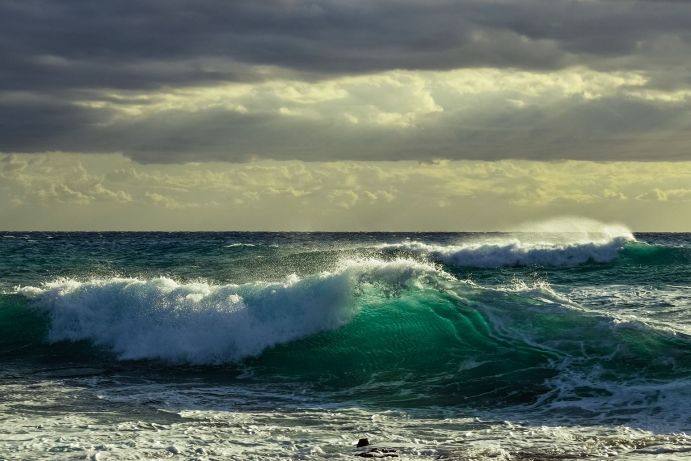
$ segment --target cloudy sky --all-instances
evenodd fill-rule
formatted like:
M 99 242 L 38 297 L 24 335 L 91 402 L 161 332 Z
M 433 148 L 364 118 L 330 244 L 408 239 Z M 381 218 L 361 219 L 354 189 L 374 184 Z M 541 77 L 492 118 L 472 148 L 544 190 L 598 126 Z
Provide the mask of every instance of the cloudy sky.
M 9 229 L 412 230 L 494 230 L 563 213 L 625 223 L 638 230 L 691 230 L 691 5 L 688 1 L 564 0 L 266 0 L 260 1 L 192 0 L 4 0 L 0 2 L 0 194 L 0 228 Z

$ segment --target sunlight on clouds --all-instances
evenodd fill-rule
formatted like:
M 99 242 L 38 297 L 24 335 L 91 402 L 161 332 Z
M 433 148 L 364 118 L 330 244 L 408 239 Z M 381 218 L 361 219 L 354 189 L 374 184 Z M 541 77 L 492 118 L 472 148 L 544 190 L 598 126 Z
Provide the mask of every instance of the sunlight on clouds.
M 642 89 L 629 91 L 626 93 L 633 97 L 649 101 L 652 101 L 668 103 L 684 103 L 691 100 L 691 90 L 686 90 L 664 91 L 649 89 Z
M 640 71 L 599 72 L 581 66 L 552 71 L 536 71 L 489 68 L 471 68 L 442 71 L 420 71 L 398 70 L 309 81 L 274 70 L 265 75 L 266 79 L 252 83 L 229 83 L 205 86 L 173 87 L 151 91 L 127 91 L 89 92 L 75 116 L 88 111 L 87 120 L 94 120 L 74 138 L 57 131 L 49 145 L 65 151 L 89 153 L 84 147 L 95 145 L 97 153 L 121 153 L 141 163 L 179 163 L 199 160 L 240 162 L 260 159 L 318 161 L 361 160 L 419 160 L 450 159 L 497 160 L 504 159 L 649 160 L 651 155 L 668 161 L 688 159 L 687 134 L 691 121 L 690 100 L 684 91 L 671 86 L 666 90 L 652 87 L 650 74 Z M 72 146 L 72 139 L 89 141 Z
M 340 120 L 355 124 L 366 123 L 404 127 L 414 126 L 420 118 L 450 110 L 463 109 L 474 110 L 479 99 L 500 99 L 518 108 L 531 104 L 545 105 L 559 99 L 577 96 L 587 100 L 600 98 L 621 90 L 626 90 L 644 86 L 648 79 L 636 72 L 599 72 L 582 68 L 574 68 L 552 72 L 535 72 L 485 68 L 446 71 L 390 71 L 369 75 L 342 77 L 315 82 L 277 79 L 252 84 L 237 83 L 203 87 L 173 88 L 156 92 L 108 92 L 79 103 L 87 107 L 111 110 L 123 117 L 148 117 L 168 111 L 182 111 L 193 112 L 218 109 L 245 114 L 277 113 L 281 115 Z M 665 101 L 660 93 L 628 91 L 629 96 L 648 99 L 655 96 L 656 100 Z
M 639 87 L 646 84 L 647 80 L 643 75 L 633 72 L 599 72 L 584 68 L 574 68 L 550 72 L 534 72 L 485 68 L 483 69 L 465 69 L 448 72 L 438 80 L 440 85 L 445 85 L 464 95 L 473 95 L 491 93 L 513 93 L 522 95 L 530 99 L 550 96 L 559 97 L 580 96 L 587 100 L 602 97 L 620 88 Z

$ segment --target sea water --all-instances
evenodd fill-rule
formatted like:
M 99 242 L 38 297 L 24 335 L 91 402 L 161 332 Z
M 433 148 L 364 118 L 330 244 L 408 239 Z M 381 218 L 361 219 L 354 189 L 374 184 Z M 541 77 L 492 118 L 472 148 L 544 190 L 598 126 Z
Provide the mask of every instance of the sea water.
M 624 226 L 591 225 L 539 228 L 506 233 L 0 233 L 0 459 L 238 459 L 355 459 L 357 439 L 366 437 L 376 446 L 396 449 L 402 459 L 554 460 L 611 457 L 617 459 L 684 459 L 691 453 L 691 234 L 632 234 Z

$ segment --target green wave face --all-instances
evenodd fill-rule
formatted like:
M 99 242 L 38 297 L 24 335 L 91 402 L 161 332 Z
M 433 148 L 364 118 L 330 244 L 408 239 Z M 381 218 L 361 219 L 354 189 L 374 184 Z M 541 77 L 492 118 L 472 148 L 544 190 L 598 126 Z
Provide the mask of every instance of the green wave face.
M 49 328 L 49 320 L 48 316 L 30 308 L 26 299 L 18 295 L 10 295 L 4 294 L 0 296 L 0 354 L 7 355 L 15 351 L 19 351 L 28 347 L 37 346 L 41 344 L 47 336 Z
M 48 339 L 51 326 L 51 319 L 48 313 L 35 309 L 29 301 L 22 296 L 2 294 L 0 298 L 0 360 L 8 365 L 8 369 L 26 370 L 31 373 L 35 368 L 48 367 L 76 366 L 115 363 L 115 358 L 111 352 L 103 348 L 94 346 L 92 342 L 84 341 L 50 343 Z
M 391 299 L 371 297 L 364 302 L 360 313 L 351 323 L 336 331 L 323 333 L 270 350 L 251 363 L 263 373 L 282 375 L 302 381 L 315 382 L 323 389 L 336 391 L 340 389 L 376 400 L 387 400 L 398 403 L 432 403 L 440 405 L 470 401 L 499 399 L 517 401 L 531 399 L 545 390 L 542 382 L 556 373 L 549 365 L 551 353 L 524 343 L 507 341 L 495 334 L 494 327 L 480 312 L 460 303 L 453 297 L 431 290 L 424 290 Z
M 402 405 L 453 405 L 492 406 L 500 404 L 529 404 L 547 399 L 576 400 L 584 396 L 611 394 L 610 387 L 616 383 L 635 381 L 643 377 L 650 380 L 670 380 L 689 375 L 691 362 L 691 341 L 686 337 L 652 329 L 644 325 L 622 323 L 613 318 L 569 307 L 544 297 L 544 293 L 514 293 L 457 286 L 452 292 L 427 289 L 405 293 L 393 298 L 378 297 L 372 294 L 363 298 L 361 313 L 349 324 L 336 331 L 326 332 L 272 349 L 250 362 L 260 376 L 277 376 L 287 380 L 314 383 L 320 389 L 382 403 Z

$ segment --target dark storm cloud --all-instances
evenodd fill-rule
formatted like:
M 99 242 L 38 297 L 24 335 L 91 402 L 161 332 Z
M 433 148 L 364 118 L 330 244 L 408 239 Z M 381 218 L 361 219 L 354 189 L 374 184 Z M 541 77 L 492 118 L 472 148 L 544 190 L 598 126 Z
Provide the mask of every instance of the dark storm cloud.
M 427 128 L 402 134 L 389 129 L 345 127 L 324 121 L 286 119 L 273 114 L 237 114 L 217 110 L 200 113 L 168 113 L 144 121 L 108 123 L 110 111 L 77 104 L 89 93 L 122 90 L 141 91 L 232 82 L 255 82 L 269 77 L 255 66 L 272 66 L 272 76 L 289 75 L 306 81 L 394 69 L 437 70 L 484 66 L 511 69 L 553 70 L 578 65 L 601 70 L 633 70 L 651 73 L 650 85 L 666 89 L 689 89 L 688 57 L 691 52 L 691 6 L 683 1 L 437 0 L 342 0 L 320 1 L 291 0 L 239 1 L 215 0 L 130 0 L 108 1 L 78 0 L 5 0 L 0 3 L 0 151 L 74 150 L 84 152 L 120 151 L 142 161 L 178 161 L 214 158 L 236 161 L 253 157 L 320 159 L 357 158 L 379 159 L 443 157 L 468 158 L 595 156 L 594 150 L 548 150 L 548 141 L 536 146 L 532 139 L 510 152 L 501 143 L 516 139 L 514 135 L 496 138 L 454 127 L 453 116 Z M 686 108 L 663 109 L 652 103 L 641 103 L 645 132 L 674 116 L 682 117 Z M 638 119 L 622 126 L 620 120 L 607 118 L 610 108 L 588 104 L 587 120 L 605 119 L 623 135 L 636 131 Z M 548 137 L 572 138 L 577 120 L 553 127 Z M 638 158 L 627 151 L 617 154 L 624 158 Z M 525 121 L 506 116 L 519 126 Z M 493 122 L 507 120 L 498 114 Z M 576 114 L 579 106 L 567 111 Z
M 85 129 L 89 129 L 103 119 L 104 114 L 100 112 L 82 108 L 67 102 L 46 98 L 20 97 L 0 99 L 0 143 L 4 151 L 47 151 L 64 149 L 78 141 Z
M 544 69 L 589 62 L 606 57 L 634 58 L 645 51 L 645 44 L 662 36 L 676 36 L 688 44 L 691 9 L 684 2 L 566 1 L 551 0 L 475 1 L 348 0 L 316 1 L 287 0 L 249 1 L 204 0 L 190 1 L 172 0 L 68 1 L 6 0 L 0 3 L 0 56 L 3 62 L 0 82 L 3 88 L 50 89 L 71 88 L 149 88 L 153 86 L 251 78 L 241 63 L 270 65 L 314 73 L 359 73 L 395 68 L 416 69 L 443 69 L 473 66 L 484 66 Z

